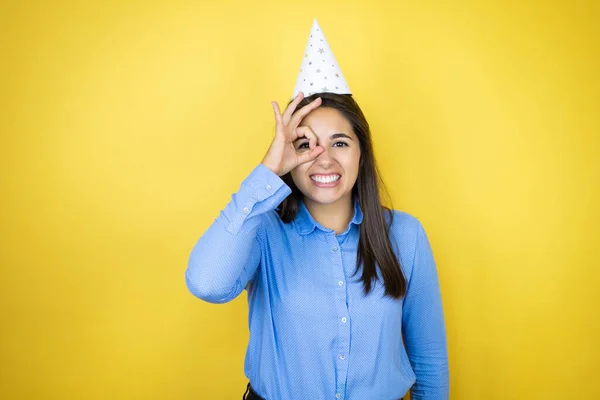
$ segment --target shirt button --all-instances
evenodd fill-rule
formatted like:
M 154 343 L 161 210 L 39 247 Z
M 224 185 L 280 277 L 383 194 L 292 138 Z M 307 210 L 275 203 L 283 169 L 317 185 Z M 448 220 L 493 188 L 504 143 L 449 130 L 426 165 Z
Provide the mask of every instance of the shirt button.
M 340 359 L 343 360 L 345 359 L 345 357 L 342 353 L 342 355 L 340 355 Z
M 335 252 L 337 252 L 339 248 L 337 246 L 333 246 L 335 247 L 332 247 L 332 251 Z
M 243 210 L 244 213 L 248 213 L 249 212 L 249 208 L 248 207 L 244 207 Z
M 267 191 L 271 190 L 271 185 L 266 185 L 266 190 L 269 190 Z
M 338 284 L 339 286 L 343 286 L 344 282 L 343 281 L 339 281 Z
M 343 323 L 346 323 L 347 322 L 347 318 L 346 317 L 342 317 L 342 319 L 341 319 Z
M 335 397 L 338 398 L 342 397 L 341 396 L 340 393 L 336 393 Z

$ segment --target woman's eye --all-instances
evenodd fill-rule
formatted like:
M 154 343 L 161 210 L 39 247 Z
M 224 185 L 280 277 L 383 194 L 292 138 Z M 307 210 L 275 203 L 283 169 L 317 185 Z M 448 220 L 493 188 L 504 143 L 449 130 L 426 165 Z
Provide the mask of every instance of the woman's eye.
M 344 142 L 335 142 L 334 145 L 336 147 L 344 147 L 348 146 L 348 144 Z
M 298 146 L 298 150 L 304 149 L 308 149 L 309 147 L 309 143 L 307 142 L 303 142 L 305 143 L 302 143 Z

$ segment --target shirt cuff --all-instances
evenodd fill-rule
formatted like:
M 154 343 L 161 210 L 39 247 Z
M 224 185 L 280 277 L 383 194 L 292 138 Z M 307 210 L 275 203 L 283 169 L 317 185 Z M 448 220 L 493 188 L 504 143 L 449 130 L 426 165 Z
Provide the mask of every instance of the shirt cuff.
M 230 215 L 227 231 L 233 234 L 237 234 L 241 229 L 244 222 L 268 211 L 273 210 L 291 193 L 291 190 L 279 176 L 261 163 L 254 168 L 254 169 L 242 183 L 238 192 L 233 195 L 231 205 L 233 209 L 227 210 Z

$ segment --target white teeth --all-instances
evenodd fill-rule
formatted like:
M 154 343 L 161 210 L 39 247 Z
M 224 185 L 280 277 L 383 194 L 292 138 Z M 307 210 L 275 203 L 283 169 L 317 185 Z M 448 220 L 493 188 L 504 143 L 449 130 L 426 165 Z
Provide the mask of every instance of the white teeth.
M 331 183 L 337 181 L 340 177 L 340 175 L 332 175 L 326 176 L 314 175 L 316 176 L 312 176 L 311 179 L 317 182 L 322 183 Z

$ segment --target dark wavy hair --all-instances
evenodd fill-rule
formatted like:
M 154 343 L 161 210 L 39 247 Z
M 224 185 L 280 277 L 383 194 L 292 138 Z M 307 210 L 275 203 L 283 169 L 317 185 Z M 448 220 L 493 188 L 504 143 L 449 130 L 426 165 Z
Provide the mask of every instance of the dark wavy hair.
M 377 270 L 378 265 L 385 287 L 385 295 L 394 298 L 400 298 L 406 295 L 406 280 L 402 272 L 399 260 L 393 251 L 389 235 L 389 230 L 393 217 L 393 211 L 382 204 L 381 199 L 382 194 L 389 200 L 389 195 L 386 189 L 377 166 L 374 154 L 369 126 L 359 106 L 351 94 L 338 94 L 326 92 L 313 94 L 303 99 L 295 109 L 298 110 L 318 97 L 322 98 L 322 103 L 319 108 L 328 107 L 338 110 L 349 122 L 359 141 L 361 154 L 357 179 L 352 191 L 353 196 L 357 197 L 364 218 L 360 226 L 360 232 L 356 264 L 356 270 L 353 275 L 357 274 L 362 264 L 362 279 L 365 295 L 369 294 L 372 289 L 372 284 L 378 279 Z M 292 194 L 281 203 L 277 211 L 282 221 L 288 223 L 294 220 L 298 211 L 299 202 L 304 196 L 294 183 L 290 172 L 281 177 L 292 190 Z M 389 217 L 389 226 L 386 222 L 385 212 Z

